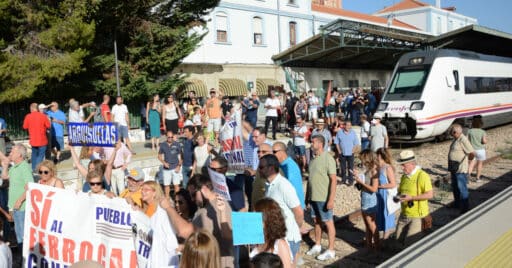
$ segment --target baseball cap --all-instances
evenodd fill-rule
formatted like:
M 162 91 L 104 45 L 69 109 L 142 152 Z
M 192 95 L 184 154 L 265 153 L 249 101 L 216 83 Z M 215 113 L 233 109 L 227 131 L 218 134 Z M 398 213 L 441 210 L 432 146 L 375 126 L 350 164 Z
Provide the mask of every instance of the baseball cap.
M 126 177 L 134 179 L 136 181 L 144 180 L 145 175 L 141 168 L 137 167 L 129 169 L 126 170 Z
M 38 105 L 38 108 L 39 110 L 47 108 L 46 107 L 46 105 L 42 103 Z

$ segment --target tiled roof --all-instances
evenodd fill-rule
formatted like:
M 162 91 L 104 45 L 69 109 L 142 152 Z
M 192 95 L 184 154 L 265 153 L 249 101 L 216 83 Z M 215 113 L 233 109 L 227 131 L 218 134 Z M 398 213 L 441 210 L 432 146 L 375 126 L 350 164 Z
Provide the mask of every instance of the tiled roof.
M 312 11 L 331 14 L 359 20 L 369 22 L 387 25 L 387 20 L 386 18 L 370 15 L 347 10 L 327 7 L 319 5 L 312 4 Z M 418 30 L 418 28 L 414 26 L 395 19 L 393 19 L 392 26 L 399 27 L 407 29 Z
M 376 12 L 377 13 L 384 13 L 396 11 L 423 7 L 430 6 L 430 4 L 425 3 L 415 0 L 404 0 L 396 4 L 385 8 Z

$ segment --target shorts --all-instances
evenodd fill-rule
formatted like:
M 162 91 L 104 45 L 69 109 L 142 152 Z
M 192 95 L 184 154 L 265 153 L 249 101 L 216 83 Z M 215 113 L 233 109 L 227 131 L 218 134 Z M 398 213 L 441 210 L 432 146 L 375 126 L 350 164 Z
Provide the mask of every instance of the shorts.
M 318 109 L 314 108 L 316 109 L 308 109 L 308 113 L 309 119 L 314 119 L 314 120 L 318 119 Z
M 221 127 L 221 120 L 220 118 L 216 118 L 214 119 L 210 119 L 208 120 L 208 124 L 207 128 L 208 132 L 213 132 L 211 131 L 218 132 L 219 132 Z
M 118 135 L 119 139 L 128 138 L 129 138 L 128 131 L 128 127 L 126 126 L 118 125 Z
M 335 111 L 335 107 L 330 105 L 329 106 L 325 108 L 325 111 L 326 117 L 330 118 L 334 118 L 336 113 Z
M 64 148 L 64 139 L 65 138 L 61 137 L 52 136 L 52 143 L 53 147 L 57 149 L 57 151 L 63 150 Z
M 181 171 L 181 167 L 180 169 L 177 173 L 175 170 L 176 169 L 163 169 L 162 172 L 163 184 L 164 186 L 175 185 L 180 185 L 183 179 L 183 175 Z
M 485 149 L 477 149 L 479 150 L 475 150 L 475 160 L 482 161 L 486 160 L 486 153 Z
M 333 220 L 333 211 L 331 208 L 330 210 L 326 209 L 326 202 L 316 201 L 311 201 L 311 217 L 313 218 L 320 217 L 323 222 L 329 221 Z
M 304 156 L 306 152 L 305 146 L 304 145 L 300 145 L 298 146 L 294 146 L 294 148 L 295 154 L 296 154 L 300 156 Z

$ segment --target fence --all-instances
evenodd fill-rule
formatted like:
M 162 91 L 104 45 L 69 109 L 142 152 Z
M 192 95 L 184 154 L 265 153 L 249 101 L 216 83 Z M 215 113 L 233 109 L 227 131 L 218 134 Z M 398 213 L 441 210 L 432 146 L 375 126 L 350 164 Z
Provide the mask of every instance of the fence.
M 7 136 L 12 140 L 21 140 L 28 139 L 28 132 L 23 129 L 23 121 L 25 117 L 29 112 L 29 107 L 32 102 L 38 102 L 33 100 L 28 101 L 21 101 L 14 103 L 4 103 L 0 104 L 0 117 L 6 121 L 7 127 Z M 141 122 L 142 118 L 141 113 L 141 103 L 135 102 L 126 103 L 130 112 L 130 125 L 132 129 L 141 127 Z M 59 109 L 63 111 L 67 116 L 69 108 L 68 100 L 56 100 L 59 104 Z M 48 99 L 43 103 L 49 104 Z M 85 114 L 89 112 L 84 109 Z M 95 102 L 99 105 L 101 102 Z

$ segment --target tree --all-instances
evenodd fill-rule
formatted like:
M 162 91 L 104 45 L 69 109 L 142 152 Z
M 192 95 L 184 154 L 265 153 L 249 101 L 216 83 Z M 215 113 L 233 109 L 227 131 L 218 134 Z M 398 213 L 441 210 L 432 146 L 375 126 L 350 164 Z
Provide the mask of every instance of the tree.
M 44 4 L 39 1 L 24 2 L 12 0 L 0 0 L 0 31 L 1 37 L 0 44 L 2 51 L 0 57 L 0 102 L 15 101 L 31 97 L 37 90 L 55 82 L 61 82 L 69 75 L 78 73 L 82 71 L 81 65 L 88 52 L 88 47 L 92 44 L 95 31 L 95 25 L 90 16 L 97 5 L 94 1 L 79 1 L 67 0 L 57 3 L 51 0 L 49 4 Z
M 120 64 L 121 93 L 126 99 L 143 97 L 156 93 L 165 93 L 174 89 L 185 77 L 181 74 L 170 75 L 175 67 L 197 47 L 204 35 L 192 30 L 204 27 L 203 17 L 218 4 L 219 0 L 133 0 L 129 1 L 121 0 L 100 1 L 95 0 L 33 1 L 24 3 L 18 0 L 0 0 L 0 47 L 3 51 L 0 55 L 0 102 L 15 101 L 32 97 L 35 92 L 56 92 L 68 95 L 78 95 L 93 88 L 97 92 L 114 94 L 116 92 L 113 45 L 116 39 Z

